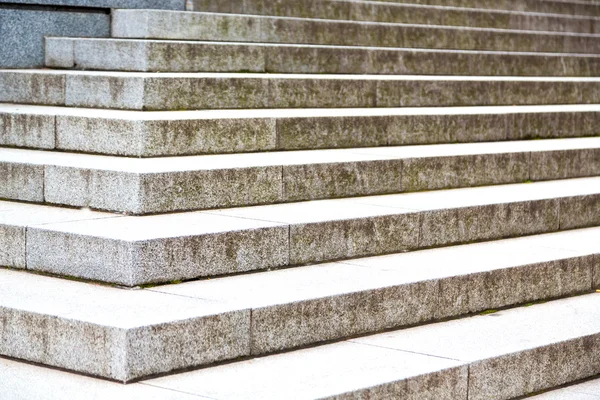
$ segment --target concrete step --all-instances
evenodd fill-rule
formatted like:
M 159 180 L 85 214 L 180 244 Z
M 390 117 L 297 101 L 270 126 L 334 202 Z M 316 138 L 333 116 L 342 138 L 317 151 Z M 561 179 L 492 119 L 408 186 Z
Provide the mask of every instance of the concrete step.
M 340 20 L 345 20 L 433 25 L 481 27 L 486 28 L 593 33 L 600 33 L 600 12 L 594 16 L 576 16 L 561 14 L 551 14 L 470 8 L 425 5 L 375 1 L 333 0 L 304 0 L 248 1 L 240 0 L 224 2 L 219 0 L 196 0 L 191 2 L 191 11 L 275 16 Z
M 160 110 L 295 108 L 347 108 L 511 105 L 582 104 L 600 104 L 600 78 L 538 77 L 428 76 L 340 75 L 316 75 L 225 73 L 155 73 L 30 70 L 0 70 L 0 102 L 153 111 Z
M 0 203 L 4 211 L 0 213 L 1 228 L 5 233 L 0 239 L 4 249 L 0 265 L 130 286 L 189 279 L 407 251 L 449 245 L 543 233 L 600 225 L 600 177 L 567 180 L 355 198 L 317 201 L 210 211 L 137 217 L 112 214 L 90 217 L 88 211 L 61 209 L 61 218 L 72 218 L 74 222 L 53 222 L 48 215 L 54 207 L 8 202 Z
M 111 36 L 115 38 L 166 39 L 270 43 L 314 44 L 442 49 L 575 53 L 600 54 L 600 35 L 584 34 L 439 26 L 346 21 L 248 15 L 152 10 L 115 10 L 112 14 Z
M 384 0 L 387 2 L 398 4 L 414 4 L 458 7 L 480 9 L 517 11 L 528 12 L 551 13 L 555 13 L 571 15 L 581 15 L 596 16 L 600 15 L 600 5 L 596 3 L 584 0 L 571 0 L 567 1 L 559 0 Z M 200 7 L 205 7 L 206 2 L 212 0 L 190 0 L 189 9 L 197 9 Z M 283 0 L 252 0 L 253 4 L 258 2 L 270 3 L 275 2 L 276 4 Z M 323 0 L 313 0 L 314 4 Z M 233 0 L 235 5 L 240 0 Z M 378 0 L 374 0 L 379 3 L 384 1 Z M 363 3 L 364 0 L 357 0 Z
M 600 105 L 461 107 L 362 109 L 284 109 L 148 112 L 4 104 L 0 104 L 0 146 L 61 150 L 124 156 L 145 157 L 268 151 L 434 144 L 579 137 L 600 135 Z
M 0 360 L 0 377 L 8 383 L 9 393 L 16 392 L 15 400 L 41 393 L 40 400 L 55 399 L 56 392 L 74 394 L 73 399 L 87 399 L 92 390 L 103 398 L 127 395 L 130 399 L 144 399 L 151 394 L 153 399 L 191 399 L 187 395 L 213 399 L 279 399 L 356 398 L 368 396 L 372 398 L 434 399 L 450 399 L 479 398 L 508 399 L 593 376 L 600 372 L 598 357 L 600 329 L 598 314 L 600 305 L 597 293 L 502 311 L 492 314 L 450 321 L 355 339 L 287 353 L 252 359 L 144 381 L 131 385 L 123 385 L 7 360 Z
M 502 76 L 596 76 L 600 70 L 600 55 L 548 53 L 520 53 L 384 48 L 337 46 L 178 41 L 164 40 L 63 38 L 46 38 L 46 66 L 54 68 L 66 68 L 73 69 L 154 72 L 244 72 L 299 73 L 417 75 L 479 75 Z
M 600 399 L 600 379 L 594 379 L 585 382 L 576 384 L 559 389 L 551 391 L 531 397 L 531 400 L 596 400 Z
M 600 175 L 600 137 L 504 142 L 451 144 L 354 149 L 320 150 L 140 159 L 30 150 L 0 148 L 0 198 L 98 209 L 136 215 L 217 208 L 429 190 L 584 177 Z
M 5 289 L 0 293 L 0 314 L 11 328 L 4 332 L 0 354 L 21 359 L 121 381 L 128 381 L 154 374 L 203 365 L 244 356 L 255 356 L 395 328 L 501 307 L 588 292 L 600 284 L 600 266 L 593 262 L 600 256 L 599 227 L 560 233 L 354 260 L 347 264 L 336 263 L 156 287 L 142 290 L 125 290 L 0 269 L 0 282 Z M 23 334 L 35 329 L 36 335 Z

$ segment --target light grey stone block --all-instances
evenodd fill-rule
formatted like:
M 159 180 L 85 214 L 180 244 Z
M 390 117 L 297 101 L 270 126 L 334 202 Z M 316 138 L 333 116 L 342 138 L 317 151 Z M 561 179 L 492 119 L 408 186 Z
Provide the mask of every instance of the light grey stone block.
M 91 221 L 85 224 L 52 224 L 28 228 L 27 234 L 27 267 L 32 270 L 116 283 L 128 286 L 193 278 L 277 267 L 288 264 L 288 228 L 281 224 L 215 216 L 201 213 L 158 216 L 119 218 L 113 221 L 105 220 Z
M 329 44 L 334 45 L 452 49 L 536 52 L 597 53 L 599 48 L 593 35 L 525 31 L 497 30 L 419 25 L 392 24 L 261 16 L 252 16 L 232 14 L 196 13 L 154 10 L 139 11 L 125 10 L 116 10 L 112 15 L 111 35 L 119 38 L 205 40 L 281 43 Z
M 600 383 L 598 379 L 576 384 L 559 389 L 550 391 L 536 396 L 530 397 L 534 400 L 597 400 L 600 396 Z
M 44 167 L 40 165 L 25 164 L 6 162 L 0 162 L 0 197 L 9 199 L 40 202 L 44 202 Z
M 3 355 L 99 376 L 124 382 L 141 377 L 196 365 L 200 365 L 249 354 L 249 312 L 244 310 L 231 310 L 223 305 L 144 291 L 131 291 L 73 282 L 14 271 L 2 270 L 0 278 L 6 288 L 2 294 L 2 317 L 0 351 Z
M 519 53 L 418 49 L 327 46 L 323 45 L 205 42 L 162 40 L 63 38 L 46 38 L 46 65 L 50 67 L 99 70 L 177 72 L 239 72 L 364 74 L 477 75 L 506 76 L 592 76 L 600 62 L 600 57 L 591 54 L 586 55 Z
M 465 7 L 459 2 L 439 2 L 439 6 L 416 5 L 415 3 L 428 3 L 416 1 L 412 4 L 392 3 L 340 1 L 322 2 L 312 0 L 238 1 L 224 3 L 217 0 L 193 0 L 189 7 L 192 11 L 284 16 L 293 17 L 403 23 L 432 25 L 467 26 L 507 29 L 552 31 L 565 31 L 587 33 L 597 33 L 598 20 L 589 17 L 561 15 L 541 15 L 512 11 L 518 7 L 523 7 L 522 2 L 512 2 L 507 11 L 501 11 L 498 5 L 486 10 L 478 3 L 467 5 L 470 9 L 457 9 L 449 6 Z M 555 4 L 557 2 L 544 2 L 544 5 Z M 552 12 L 550 8 L 543 12 Z M 582 3 L 572 5 L 579 7 Z
M 591 104 L 600 103 L 600 91 L 596 90 L 600 82 L 599 78 L 548 78 L 502 77 L 491 79 L 486 77 L 418 76 L 378 76 L 318 75 L 207 73 L 179 73 L 165 74 L 109 72 L 57 71 L 35 70 L 17 72 L 0 69 L 0 101 L 35 104 L 142 110 L 235 109 L 240 108 L 301 108 L 400 107 L 498 105 Z M 49 94 L 41 95 L 31 88 L 42 83 L 57 92 L 54 100 Z
M 0 111 L 0 145 L 8 146 L 29 147 L 47 149 L 53 149 L 55 146 L 55 117 L 50 114 L 43 114 L 29 113 L 24 110 L 17 110 L 13 112 L 6 112 Z
M 580 177 L 587 176 L 595 176 L 600 174 L 600 150 L 588 150 L 580 151 L 572 150 L 549 152 L 542 153 L 536 152 L 531 152 L 531 180 L 562 179 L 568 177 L 575 177 L 578 173 Z
M 26 239 L 27 229 L 29 226 L 70 221 L 74 221 L 114 217 L 115 215 L 105 213 L 49 207 L 18 203 L 2 202 L 6 209 L 4 210 L 0 207 L 0 240 L 0 266 L 23 269 L 27 267 L 26 256 Z
M 562 229 L 571 229 L 598 225 L 600 222 L 600 196 L 591 194 L 571 199 L 563 199 L 560 203 L 560 224 Z
M 493 314 L 454 321 L 353 340 L 352 342 L 449 358 L 469 362 L 469 396 L 474 399 L 502 398 L 507 399 L 532 393 L 598 374 L 598 352 L 594 350 L 600 346 L 599 327 L 595 314 L 598 308 L 597 295 L 591 294 L 529 307 L 503 311 Z

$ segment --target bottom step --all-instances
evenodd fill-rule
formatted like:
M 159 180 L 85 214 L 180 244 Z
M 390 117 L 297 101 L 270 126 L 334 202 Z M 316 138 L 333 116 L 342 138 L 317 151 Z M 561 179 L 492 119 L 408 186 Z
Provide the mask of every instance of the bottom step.
M 121 396 L 131 399 L 188 399 L 194 396 L 211 399 L 301 399 L 332 398 L 339 399 L 362 398 L 441 399 L 510 399 L 600 374 L 600 294 L 590 294 L 536 305 L 375 335 L 288 353 L 253 359 L 150 380 L 127 386 L 0 359 L 0 394 L 7 399 L 100 399 Z

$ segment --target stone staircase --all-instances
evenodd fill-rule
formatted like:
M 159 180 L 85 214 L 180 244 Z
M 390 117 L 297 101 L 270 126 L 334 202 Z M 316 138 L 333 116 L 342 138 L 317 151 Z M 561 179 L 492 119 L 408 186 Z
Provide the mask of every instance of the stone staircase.
M 416 0 L 391 2 L 338 0 L 188 0 L 188 11 L 112 10 L 111 39 L 46 37 L 46 69 L 0 70 L 0 260 L 0 354 L 0 400 L 61 399 L 465 399 L 600 399 L 600 381 L 579 382 L 600 376 L 600 250 L 600 2 L 579 0 Z

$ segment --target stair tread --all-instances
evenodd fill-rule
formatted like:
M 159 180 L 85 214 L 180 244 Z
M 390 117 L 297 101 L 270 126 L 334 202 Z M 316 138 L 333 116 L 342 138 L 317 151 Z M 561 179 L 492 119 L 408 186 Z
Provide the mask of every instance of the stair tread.
M 581 266 L 573 266 L 558 280 L 554 273 L 540 274 L 539 265 L 600 254 L 597 238 L 599 227 L 565 232 L 355 260 L 344 263 L 334 263 L 156 287 L 139 290 L 128 290 L 25 273 L 20 271 L 0 269 L 0 306 L 15 316 L 12 332 L 27 328 L 27 315 L 35 315 L 38 321 L 53 320 L 73 326 L 85 326 L 88 334 L 83 334 L 77 329 L 71 332 L 68 345 L 44 321 L 38 334 L 46 337 L 53 351 L 38 352 L 38 337 L 16 337 L 9 331 L 5 336 L 8 346 L 2 354 L 114 379 L 124 380 L 251 354 L 256 355 L 379 330 L 517 303 L 521 300 L 537 300 L 590 290 L 594 264 L 589 260 Z M 486 297 L 466 308 L 452 306 L 454 294 L 430 288 L 417 301 L 413 299 L 394 313 L 375 313 L 369 308 L 353 308 L 351 296 L 375 296 L 372 301 L 395 304 L 401 300 L 388 293 L 381 300 L 376 293 L 387 288 L 415 287 L 404 295 L 424 290 L 424 285 L 458 285 L 457 279 L 473 279 L 496 272 L 498 276 L 489 290 L 507 291 L 495 297 Z M 102 354 L 117 354 L 131 363 L 125 365 L 117 358 L 102 358 L 92 366 L 61 355 L 67 348 L 87 352 L 86 356 L 96 359 Z M 502 270 L 536 275 L 536 281 L 522 280 L 523 289 L 503 287 L 508 277 Z M 187 342 L 176 341 L 180 351 L 172 354 L 167 350 L 149 350 L 165 341 L 173 341 L 172 334 Z M 333 325 L 327 333 L 303 332 L 302 325 Z M 90 347 L 94 337 L 104 331 L 109 339 L 104 345 L 96 344 Z M 185 337 L 187 324 L 195 324 L 197 337 Z M 316 314 L 308 311 L 320 303 L 331 303 Z M 271 318 L 278 320 L 284 327 L 272 332 Z M 192 356 L 199 345 L 206 353 L 202 357 Z M 476 297 L 481 288 L 470 287 L 471 295 Z M 130 335 L 140 342 L 132 347 L 128 339 Z M 216 332 L 228 342 L 212 339 Z M 421 308 L 417 318 L 411 310 L 415 307 Z M 217 325 L 212 322 L 215 318 L 223 320 Z M 296 324 L 301 325 L 293 329 L 284 328 Z M 304 311 L 298 316 L 295 308 Z M 346 313 L 357 314 L 347 318 Z

